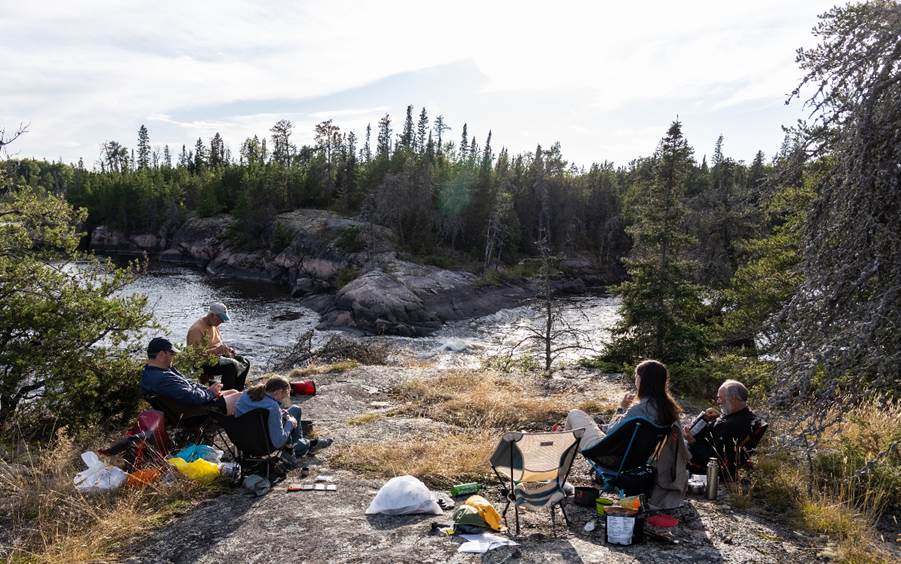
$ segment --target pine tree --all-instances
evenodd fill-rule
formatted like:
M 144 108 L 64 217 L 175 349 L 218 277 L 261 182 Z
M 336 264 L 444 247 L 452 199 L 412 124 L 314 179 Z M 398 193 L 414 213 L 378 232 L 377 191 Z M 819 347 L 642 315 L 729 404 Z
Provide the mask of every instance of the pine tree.
M 183 168 L 187 168 L 191 165 L 189 156 L 186 150 L 186 147 L 183 143 L 179 159 L 179 166 Z
M 406 111 L 406 115 L 400 143 L 406 150 L 413 150 L 414 146 L 414 136 L 413 113 L 413 106 L 408 104 Z
M 700 358 L 704 352 L 704 342 L 700 320 L 703 309 L 699 288 L 692 283 L 694 265 L 687 259 L 689 248 L 694 242 L 684 230 L 683 224 L 686 211 L 682 198 L 685 192 L 688 175 L 692 167 L 692 151 L 682 134 L 680 121 L 675 121 L 661 141 L 653 158 L 653 165 L 648 178 L 638 177 L 629 189 L 632 206 L 630 214 L 634 222 L 628 230 L 635 243 L 626 263 L 629 279 L 616 287 L 614 291 L 622 300 L 620 310 L 622 318 L 613 331 L 614 339 L 605 355 L 608 360 L 624 363 L 641 358 L 655 358 L 664 362 L 684 362 Z
M 372 157 L 370 139 L 371 141 L 371 124 L 368 123 L 366 129 L 364 145 L 361 151 L 361 160 L 366 163 L 370 162 Z
M 139 129 L 138 133 L 137 148 L 137 168 L 144 169 L 148 168 L 150 164 L 151 150 L 148 129 L 142 124 Z
M 391 152 L 391 135 L 392 133 L 390 115 L 386 113 L 379 121 L 379 128 L 377 140 L 377 150 L 376 155 L 378 159 L 390 160 Z
M 465 162 L 467 158 L 467 153 L 469 149 L 469 146 L 467 130 L 467 125 L 468 124 L 464 123 L 461 137 L 459 153 L 459 158 L 461 162 Z
M 163 149 L 163 166 L 166 168 L 172 168 L 172 162 L 170 150 L 168 144 L 166 144 Z
M 206 167 L 208 160 L 207 151 L 202 139 L 198 138 L 195 144 L 194 157 L 193 162 L 194 166 L 194 170 L 199 171 Z
M 446 125 L 443 115 L 438 115 L 435 119 L 435 123 L 434 128 L 436 140 L 436 151 L 438 155 L 442 154 L 443 148 L 443 132 L 452 129 Z
M 273 145 L 272 156 L 273 161 L 284 166 L 288 166 L 296 148 L 290 141 L 290 137 L 293 129 L 293 124 L 288 120 L 283 120 L 278 121 L 271 129 Z
M 428 133 L 429 131 L 429 124 L 427 112 L 425 107 L 423 107 L 420 113 L 417 126 L 416 141 L 416 152 L 420 154 L 425 152 Z
M 210 167 L 215 168 L 225 164 L 225 150 L 223 141 L 221 136 L 217 131 L 211 140 L 209 160 Z

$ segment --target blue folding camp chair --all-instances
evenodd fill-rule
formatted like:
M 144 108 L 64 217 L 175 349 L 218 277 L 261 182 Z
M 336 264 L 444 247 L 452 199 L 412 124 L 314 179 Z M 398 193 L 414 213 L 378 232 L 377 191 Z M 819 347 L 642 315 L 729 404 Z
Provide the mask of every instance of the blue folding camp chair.
M 627 495 L 649 493 L 654 486 L 656 470 L 649 462 L 655 455 L 672 429 L 670 426 L 660 426 L 645 417 L 634 417 L 621 422 L 599 442 L 581 451 L 591 466 L 595 479 L 606 492 L 622 492 Z

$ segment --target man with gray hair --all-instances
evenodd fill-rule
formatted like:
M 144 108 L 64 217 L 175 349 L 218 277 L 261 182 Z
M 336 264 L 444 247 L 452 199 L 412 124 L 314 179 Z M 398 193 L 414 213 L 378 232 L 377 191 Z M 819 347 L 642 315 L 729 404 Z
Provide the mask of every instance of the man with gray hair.
M 752 433 L 756 416 L 748 407 L 749 390 L 740 382 L 731 379 L 725 381 L 719 388 L 717 394 L 717 403 L 720 408 L 719 412 L 713 408 L 706 410 L 702 417 L 709 422 L 699 433 L 696 427 L 694 435 L 688 425 L 682 429 L 692 455 L 691 467 L 705 467 L 710 458 L 716 458 L 722 468 L 728 472 L 728 476 L 733 476 L 740 456 L 739 448 Z

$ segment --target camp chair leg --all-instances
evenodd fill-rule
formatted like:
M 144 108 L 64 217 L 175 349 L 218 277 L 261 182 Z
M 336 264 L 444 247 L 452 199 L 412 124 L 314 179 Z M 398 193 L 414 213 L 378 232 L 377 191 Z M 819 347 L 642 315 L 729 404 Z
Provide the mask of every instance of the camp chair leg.
M 567 515 L 565 510 L 565 506 L 562 501 L 559 504 L 562 515 L 566 524 L 567 530 L 571 526 Z
M 514 508 L 516 525 L 516 536 L 519 536 L 520 532 L 519 510 L 517 509 L 519 508 L 518 504 L 514 504 Z
M 554 538 L 557 538 L 556 527 L 556 505 L 552 505 L 551 508 L 552 531 Z

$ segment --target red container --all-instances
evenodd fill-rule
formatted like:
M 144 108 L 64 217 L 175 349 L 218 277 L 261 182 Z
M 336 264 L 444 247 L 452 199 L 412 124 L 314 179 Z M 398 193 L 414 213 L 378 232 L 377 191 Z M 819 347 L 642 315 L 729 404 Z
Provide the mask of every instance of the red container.
M 314 381 L 310 380 L 300 380 L 298 381 L 291 382 L 291 394 L 297 396 L 311 396 L 316 395 L 316 386 Z

